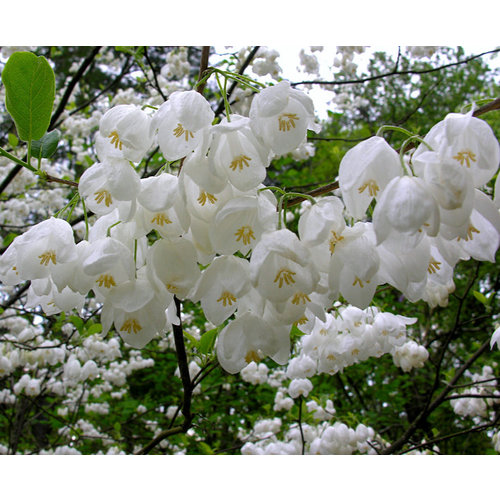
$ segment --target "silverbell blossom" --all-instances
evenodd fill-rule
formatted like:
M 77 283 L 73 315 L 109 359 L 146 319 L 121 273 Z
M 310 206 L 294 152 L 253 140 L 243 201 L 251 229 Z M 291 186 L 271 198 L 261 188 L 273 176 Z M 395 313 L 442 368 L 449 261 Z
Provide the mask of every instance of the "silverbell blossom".
M 283 155 L 291 152 L 305 141 L 308 129 L 318 133 L 321 128 L 314 120 L 314 107 L 312 99 L 304 93 L 291 87 L 289 82 L 284 80 L 273 86 L 263 89 L 254 97 L 249 114 L 251 126 L 257 136 L 277 155 Z
M 139 162 L 152 145 L 153 141 L 153 137 L 151 133 L 151 118 L 147 113 L 136 106 L 131 104 L 124 104 L 115 106 L 107 111 L 101 118 L 99 126 L 99 134 L 105 141 L 96 141 L 98 159 L 104 160 L 111 157 L 124 158 L 133 162 Z
M 213 138 L 208 156 L 210 163 L 218 176 L 226 177 L 232 185 L 241 191 L 245 191 L 255 188 L 265 180 L 266 170 L 270 162 L 271 157 L 270 148 L 262 143 L 254 134 L 250 126 L 250 119 L 239 115 L 232 115 L 229 123 L 225 117 L 221 123 L 213 126 Z
M 342 239 L 335 246 L 335 250 L 331 257 L 329 271 L 329 281 L 330 291 L 335 299 L 341 294 L 349 303 L 362 309 L 368 307 L 372 299 L 379 281 L 377 274 L 379 268 L 380 260 L 376 248 L 375 237 L 371 223 L 358 222 L 352 227 L 346 228 L 342 234 Z
M 439 207 L 424 180 L 417 177 L 402 176 L 394 178 L 386 187 L 377 203 L 373 215 L 373 224 L 378 245 L 388 238 L 393 239 L 401 249 L 408 249 L 418 244 L 424 233 L 430 236 L 437 236 L 440 220 Z
M 231 316 L 237 309 L 239 300 L 250 288 L 250 283 L 248 275 L 248 270 L 249 264 L 247 260 L 231 255 L 216 257 L 204 271 L 191 298 L 196 301 L 200 301 L 206 318 L 212 323 L 217 326 Z
M 250 312 L 245 312 L 229 323 L 220 333 L 217 339 L 216 350 L 218 360 L 223 369 L 230 373 L 238 373 L 246 366 L 253 361 L 257 363 L 268 356 L 277 363 L 283 365 L 288 361 L 290 353 L 290 342 L 289 327 L 273 328 L 264 320 Z
M 172 93 L 167 101 L 161 105 L 153 117 L 151 127 L 152 132 L 157 132 L 159 147 L 167 161 L 175 161 L 185 156 L 196 149 L 204 142 L 206 134 L 210 133 L 210 128 L 215 115 L 206 99 L 196 91 L 177 91 Z
M 239 251 L 244 255 L 257 244 L 263 234 L 276 228 L 278 220 L 274 195 L 268 191 L 262 191 L 252 195 L 238 196 L 231 199 L 222 205 L 211 222 L 209 232 L 213 248 L 217 253 L 229 255 Z
M 491 128 L 485 121 L 473 116 L 473 110 L 465 114 L 450 113 L 441 121 L 434 125 L 424 138 L 425 143 L 420 144 L 413 156 L 414 171 L 419 175 L 424 165 L 420 161 L 420 154 L 428 150 L 428 145 L 443 158 L 448 162 L 454 162 L 471 173 L 475 188 L 484 186 L 494 175 L 498 168 L 500 160 L 500 146 Z
M 98 215 L 102 215 L 112 212 L 115 208 L 119 208 L 123 218 L 130 218 L 133 214 L 135 210 L 136 199 L 141 187 L 140 179 L 137 173 L 127 160 L 116 159 L 108 159 L 103 162 L 94 164 L 84 172 L 80 179 L 78 188 L 81 196 L 85 199 L 87 207 L 93 212 Z
M 273 302 L 284 302 L 291 298 L 300 302 L 308 300 L 308 295 L 316 290 L 320 278 L 319 274 L 310 258 L 310 254 L 307 248 L 291 230 L 281 229 L 264 233 L 254 248 L 250 260 L 250 277 L 253 285 L 263 297 Z
M 348 213 L 356 219 L 364 219 L 367 209 L 373 199 L 378 199 L 386 186 L 393 178 L 403 176 L 403 170 L 398 153 L 381 137 L 375 136 L 361 142 L 347 152 L 342 159 L 339 168 L 339 185 L 343 200 Z
M 60 264 L 74 262 L 77 258 L 76 246 L 74 239 L 72 227 L 64 220 L 52 217 L 31 227 L 28 231 L 14 239 L 6 252 L 0 258 L 0 280 L 7 284 L 13 285 L 25 280 L 45 278 L 51 275 L 53 269 Z

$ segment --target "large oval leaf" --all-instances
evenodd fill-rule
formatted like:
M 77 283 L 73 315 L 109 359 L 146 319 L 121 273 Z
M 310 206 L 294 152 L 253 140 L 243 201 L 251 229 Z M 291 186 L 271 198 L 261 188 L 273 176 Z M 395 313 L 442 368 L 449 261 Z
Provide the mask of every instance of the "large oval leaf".
M 10 56 L 2 72 L 1 77 L 5 87 L 5 101 L 7 110 L 14 120 L 17 130 L 20 139 L 26 142 L 41 139 L 49 127 L 55 96 L 55 75 L 47 60 L 42 56 L 38 57 L 30 52 L 16 52 Z

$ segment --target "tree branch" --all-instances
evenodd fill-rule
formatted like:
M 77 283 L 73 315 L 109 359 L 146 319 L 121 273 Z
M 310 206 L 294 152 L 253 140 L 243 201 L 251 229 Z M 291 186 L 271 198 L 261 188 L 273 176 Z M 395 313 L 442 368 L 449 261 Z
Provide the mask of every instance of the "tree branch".
M 381 74 L 357 79 L 347 80 L 321 81 L 316 80 L 291 83 L 291 86 L 306 85 L 318 84 L 329 85 L 357 84 L 398 75 L 410 75 L 425 74 L 443 70 L 447 68 L 465 64 L 473 60 L 489 54 L 500 52 L 500 48 L 484 52 L 454 63 L 450 63 L 434 68 L 422 70 L 409 70 L 393 71 Z
M 248 55 L 238 72 L 241 76 L 245 71 L 259 50 L 260 46 L 255 46 Z M 227 99 L 229 100 L 232 94 L 236 88 L 239 83 L 234 79 L 227 93 Z M 224 109 L 224 100 L 221 100 L 215 112 L 216 117 L 220 115 Z
M 56 110 L 52 116 L 49 127 L 49 131 L 53 129 L 54 125 L 61 114 L 62 114 L 74 88 L 93 61 L 102 47 L 96 45 L 92 50 L 88 56 L 84 60 L 75 74 L 72 79 L 67 86 L 64 94 Z

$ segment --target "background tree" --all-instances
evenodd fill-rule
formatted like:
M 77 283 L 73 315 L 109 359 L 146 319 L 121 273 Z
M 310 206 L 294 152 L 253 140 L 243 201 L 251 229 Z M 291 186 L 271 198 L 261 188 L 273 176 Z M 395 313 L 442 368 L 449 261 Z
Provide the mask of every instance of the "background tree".
M 0 452 L 5 453 L 238 453 L 247 442 L 246 451 L 309 452 L 314 435 L 330 424 L 344 424 L 353 430 L 361 424 L 372 429 L 365 452 L 380 453 L 420 452 L 485 454 L 494 452 L 498 434 L 498 352 L 490 350 L 489 342 L 498 320 L 498 263 L 463 262 L 456 268 L 455 289 L 446 307 L 409 303 L 396 289 L 379 287 L 373 303 L 381 310 L 419 318 L 407 335 L 428 349 L 430 359 L 421 367 L 405 373 L 388 355 L 353 364 L 335 375 L 320 374 L 310 378 L 314 389 L 309 395 L 288 399 L 289 382 L 283 368 L 268 359 L 240 375 L 228 375 L 219 366 L 213 349 L 218 331 L 206 320 L 198 303 L 182 302 L 182 325 L 140 351 L 129 347 L 112 334 L 103 339 L 99 320 L 100 304 L 90 296 L 79 313 L 47 315 L 27 302 L 28 283 L 1 289 L 0 348 Z M 35 54 L 45 56 L 55 68 L 57 95 L 49 130 L 59 130 L 62 136 L 53 157 L 41 160 L 41 177 L 2 157 L 0 187 L 2 253 L 25 229 L 55 213 L 67 219 L 81 239 L 85 234 L 85 210 L 77 200 L 77 183 L 83 172 L 95 162 L 94 134 L 105 111 L 116 104 L 127 103 L 159 107 L 175 89 L 191 89 L 206 74 L 208 49 L 199 47 L 30 47 Z M 361 48 L 338 48 L 339 67 L 332 69 L 332 80 L 306 80 L 291 83 L 297 88 L 319 86 L 332 90 L 333 105 L 320 134 L 308 133 L 316 153 L 307 148 L 272 161 L 265 183 L 288 191 L 322 195 L 336 189 L 339 163 L 351 146 L 375 134 L 382 125 L 395 125 L 422 136 L 449 113 L 461 111 L 466 105 L 494 103 L 476 111 L 500 137 L 498 110 L 498 69 L 490 69 L 488 57 L 497 49 L 481 55 L 465 55 L 462 48 L 439 47 L 422 53 L 415 48 L 399 49 L 396 59 L 383 52 L 373 51 L 365 68 L 354 66 L 354 56 Z M 269 82 L 281 79 L 276 56 L 271 49 L 247 47 L 217 56 L 212 48 L 209 62 L 216 67 Z M 27 153 L 8 114 L 3 111 L 0 126 L 3 149 L 21 159 Z M 154 175 L 162 168 L 177 174 L 183 161 L 167 162 L 156 147 L 139 166 L 142 178 Z M 242 88 L 235 76 L 225 87 L 232 110 L 245 112 L 250 90 Z M 225 114 L 223 91 L 211 77 L 203 90 L 219 120 Z M 288 200 L 289 228 L 296 228 L 302 197 Z M 405 137 L 391 130 L 384 134 L 390 144 L 399 149 Z M 293 346 L 297 346 L 302 333 L 294 327 L 292 335 Z M 451 403 L 461 401 L 467 403 L 461 411 Z M 4 47 L 4 61 L 12 52 Z M 493 193 L 494 178 L 487 187 Z

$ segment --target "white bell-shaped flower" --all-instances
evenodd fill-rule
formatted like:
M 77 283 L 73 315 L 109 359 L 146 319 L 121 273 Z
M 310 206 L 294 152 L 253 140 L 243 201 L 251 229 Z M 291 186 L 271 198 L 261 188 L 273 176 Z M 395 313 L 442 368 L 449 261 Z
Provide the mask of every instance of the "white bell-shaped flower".
M 331 292 L 335 299 L 340 294 L 353 305 L 362 309 L 367 308 L 372 299 L 379 281 L 377 274 L 380 260 L 376 247 L 375 240 L 371 223 L 358 222 L 353 227 L 345 229 L 342 234 L 342 240 L 337 243 L 334 252 L 331 257 L 329 273 L 329 283 Z
M 332 238 L 340 237 L 341 233 L 345 228 L 345 220 L 343 216 L 344 206 L 341 199 L 335 196 L 328 196 L 319 200 L 304 211 L 300 217 L 298 224 L 298 231 L 301 241 L 312 246 L 318 245 Z M 334 241 L 331 246 L 334 246 Z
M 230 373 L 237 373 L 253 361 L 257 363 L 267 356 L 279 364 L 284 364 L 288 361 L 290 353 L 290 343 L 289 328 L 273 328 L 264 320 L 250 312 L 245 312 L 227 325 L 219 334 L 216 347 L 217 357 L 223 369 Z
M 80 312 L 84 306 L 85 296 L 66 287 L 59 291 L 50 278 L 32 280 L 27 296 L 27 300 L 25 306 L 29 309 L 40 307 L 47 316 L 64 312 L 68 313 L 75 309 Z
M 254 97 L 249 114 L 252 128 L 257 136 L 277 155 L 283 155 L 292 151 L 305 141 L 308 128 L 318 133 L 321 127 L 314 122 L 314 106 L 311 98 L 302 92 L 291 87 L 289 81 L 282 81 L 275 85 L 264 89 Z
M 498 248 L 500 244 L 500 213 L 491 199 L 482 191 L 475 189 L 474 208 L 471 213 L 470 219 L 463 227 L 459 237 L 457 239 L 458 245 L 471 257 L 479 261 L 486 261 L 495 262 L 496 254 Z
M 21 235 L 14 239 L 9 248 L 0 258 L 0 277 L 5 284 L 16 284 L 22 281 L 44 278 L 50 276 L 53 269 L 60 264 L 74 262 L 77 258 L 76 247 L 71 226 L 64 220 L 52 217 L 38 224 L 37 224 Z
M 152 130 L 158 132 L 158 143 L 165 158 L 169 161 L 175 161 L 185 156 L 197 148 L 205 139 L 204 135 L 208 133 L 215 115 L 206 99 L 199 92 L 193 91 L 177 91 L 172 93 L 167 101 L 163 103 L 155 114 L 152 121 Z
M 236 257 L 231 255 L 216 257 L 209 266 L 203 272 L 195 293 L 192 297 L 193 300 L 200 300 L 204 312 L 207 319 L 216 326 L 220 324 L 234 313 L 238 306 L 238 300 L 250 289 L 250 283 L 248 273 L 249 264 L 247 260 Z
M 255 246 L 264 232 L 275 230 L 278 220 L 274 195 L 264 190 L 255 196 L 239 196 L 228 201 L 219 209 L 210 226 L 210 236 L 214 250 L 220 254 L 229 255 L 239 251 L 244 255 Z
M 237 115 L 231 115 L 231 123 L 225 119 L 219 124 L 213 127 L 213 138 L 208 157 L 218 175 L 226 177 L 232 185 L 241 191 L 245 191 L 255 188 L 264 181 L 271 156 L 269 147 L 265 146 L 254 134 L 250 126 L 250 119 Z
M 466 114 L 452 113 L 447 115 L 445 119 L 433 126 L 423 139 L 429 146 L 448 162 L 453 162 L 471 172 L 475 188 L 486 184 L 494 175 L 498 168 L 500 160 L 500 146 L 491 128 L 485 121 L 473 116 L 472 111 Z M 420 175 L 419 170 L 423 167 L 419 160 L 420 154 L 429 149 L 422 143 L 417 149 L 413 157 L 415 172 Z
M 402 249 L 408 249 L 418 244 L 424 233 L 430 236 L 436 236 L 439 229 L 440 216 L 438 204 L 432 195 L 425 181 L 417 177 L 402 176 L 394 178 L 386 187 L 377 203 L 373 215 L 373 223 L 378 245 L 390 237 L 395 240 Z
M 342 159 L 339 168 L 339 185 L 345 205 L 349 214 L 356 219 L 364 219 L 366 211 L 374 197 L 378 199 L 389 182 L 396 177 L 403 175 L 403 169 L 397 152 L 381 137 L 375 136 L 360 143 L 348 151 Z
M 297 301 L 307 301 L 309 294 L 315 291 L 320 279 L 318 272 L 311 261 L 309 251 L 293 232 L 287 229 L 282 229 L 265 233 L 252 251 L 250 262 L 250 277 L 253 285 L 263 297 L 273 302 L 283 302 L 291 298 Z
M 110 237 L 105 237 L 97 240 L 91 243 L 88 252 L 88 256 L 83 262 L 83 272 L 89 276 L 94 278 L 93 290 L 100 299 L 104 298 L 117 286 L 134 278 L 136 268 L 132 252 L 122 242 Z
M 166 309 L 173 300 L 173 296 L 165 292 L 158 287 L 156 282 L 150 280 L 146 269 L 142 267 L 137 277 L 119 285 L 109 294 L 104 304 L 101 316 L 104 334 L 108 332 L 113 322 L 116 330 L 126 343 L 138 349 L 142 348 L 158 333 L 162 333 L 167 327 Z
M 174 239 L 169 239 L 157 240 L 149 249 L 147 257 L 148 272 L 152 273 L 162 282 L 164 287 L 171 293 L 176 295 L 182 299 L 186 298 L 193 290 L 201 274 L 197 261 L 197 256 L 196 251 L 192 243 L 187 238 L 178 238 Z
M 101 161 L 106 158 L 113 157 L 124 158 L 133 162 L 139 162 L 151 146 L 153 142 L 153 137 L 151 133 L 151 117 L 145 112 L 136 106 L 131 104 L 118 105 L 108 110 L 102 117 L 100 121 L 99 128 L 100 135 L 105 141 L 96 141 L 97 151 L 98 156 Z
M 86 170 L 80 178 L 78 190 L 81 196 L 85 199 L 87 207 L 95 213 L 99 215 L 103 215 L 111 212 L 116 208 L 120 208 L 121 213 L 131 216 L 135 208 L 136 199 L 141 187 L 140 178 L 128 161 L 116 159 L 108 159 L 104 162 L 95 164 Z

